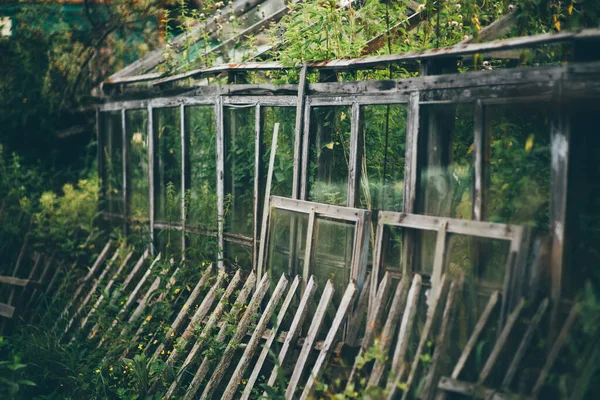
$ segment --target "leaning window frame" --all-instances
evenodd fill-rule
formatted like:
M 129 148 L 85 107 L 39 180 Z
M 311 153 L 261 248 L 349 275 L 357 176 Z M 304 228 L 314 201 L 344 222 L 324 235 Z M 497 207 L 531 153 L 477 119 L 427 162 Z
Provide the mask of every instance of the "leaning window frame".
M 257 267 L 257 276 L 259 280 L 267 271 L 268 258 L 265 253 L 270 242 L 270 228 L 271 216 L 274 210 L 290 211 L 308 215 L 308 220 L 305 255 L 310 261 L 304 263 L 302 274 L 303 288 L 311 274 L 311 261 L 314 256 L 313 240 L 315 229 L 315 220 L 320 217 L 341 221 L 353 222 L 355 226 L 350 276 L 350 280 L 356 282 L 359 288 L 362 288 L 366 276 L 369 246 L 371 213 L 369 210 L 330 205 L 275 196 L 271 196 L 269 200 L 269 210 L 266 227 L 267 231 L 265 242 L 260 244 L 259 263 Z

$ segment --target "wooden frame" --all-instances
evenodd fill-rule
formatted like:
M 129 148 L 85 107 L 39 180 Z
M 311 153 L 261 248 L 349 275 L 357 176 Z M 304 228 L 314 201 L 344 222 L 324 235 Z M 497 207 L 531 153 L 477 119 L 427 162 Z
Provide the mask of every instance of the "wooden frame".
M 518 295 L 509 289 L 515 286 L 513 281 L 515 273 L 525 268 L 524 262 L 528 247 L 527 242 L 528 237 L 526 228 L 518 225 L 513 225 L 422 215 L 384 211 L 379 212 L 373 262 L 370 304 L 374 304 L 380 277 L 383 267 L 383 256 L 382 249 L 385 227 L 397 227 L 423 231 L 430 231 L 437 232 L 437 240 L 435 249 L 433 269 L 430 279 L 433 293 L 437 291 L 441 277 L 445 273 L 447 257 L 447 234 L 456 234 L 465 235 L 477 238 L 486 238 L 511 242 L 505 269 L 503 286 L 499 288 L 502 294 L 502 310 L 500 320 L 501 325 L 510 303 L 510 297 Z M 402 260 L 402 275 L 412 272 L 413 266 L 406 260 Z
M 305 259 L 312 260 L 313 254 L 313 240 L 315 232 L 315 219 L 324 218 L 355 223 L 355 227 L 350 276 L 350 281 L 357 282 L 358 286 L 362 288 L 366 273 L 370 227 L 369 221 L 370 217 L 370 210 L 357 209 L 291 199 L 271 195 L 270 200 L 269 215 L 267 221 L 267 240 L 261 242 L 259 260 L 264 261 L 256 268 L 259 279 L 266 273 L 266 266 L 269 258 L 265 256 L 268 247 L 271 230 L 270 223 L 273 210 L 280 210 L 291 211 L 309 216 L 306 241 Z M 304 263 L 303 278 L 303 288 L 305 287 L 311 274 L 311 261 Z

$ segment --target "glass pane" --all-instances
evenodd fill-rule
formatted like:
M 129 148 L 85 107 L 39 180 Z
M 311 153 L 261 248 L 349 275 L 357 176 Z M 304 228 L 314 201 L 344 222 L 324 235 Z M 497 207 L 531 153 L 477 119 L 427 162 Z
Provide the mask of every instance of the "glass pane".
M 424 214 L 465 219 L 471 219 L 472 208 L 473 156 L 473 117 L 472 106 L 464 105 L 422 105 L 423 122 L 421 126 L 425 128 L 420 134 L 423 167 L 421 171 L 418 193 L 420 208 Z
M 201 235 L 192 233 L 186 233 L 186 249 L 185 251 L 186 259 L 192 263 L 192 266 L 199 267 L 206 266 L 202 264 L 216 263 L 217 255 L 218 244 L 216 236 Z
M 181 260 L 182 253 L 181 255 L 182 247 L 181 249 L 182 239 L 182 233 L 180 230 L 172 229 L 164 229 L 160 230 L 155 230 L 156 244 L 156 250 L 162 254 L 162 260 L 167 260 L 173 258 L 176 262 Z
M 361 127 L 360 131 L 364 145 L 363 159 L 359 166 L 361 170 L 361 182 L 360 207 L 375 210 L 402 211 L 405 161 L 407 108 L 405 104 L 396 104 L 392 105 L 380 105 L 364 106 Z
M 294 157 L 295 127 L 296 110 L 295 107 L 263 107 L 263 128 L 264 148 L 262 160 L 262 174 L 261 179 L 260 194 L 264 193 L 268 170 L 274 125 L 276 123 L 280 124 L 278 136 L 278 147 L 274 165 L 274 170 L 271 190 L 271 194 L 284 197 L 292 197 Z
M 225 241 L 225 262 L 233 268 L 236 269 L 240 269 L 248 271 L 252 269 L 252 260 L 253 258 L 252 247 L 240 245 L 241 244 Z
M 384 234 L 382 244 L 382 260 L 381 264 L 383 268 L 380 272 L 379 279 L 382 279 L 384 272 L 389 270 L 402 272 L 403 232 L 405 229 L 401 227 L 391 226 L 384 226 Z
M 255 120 L 255 107 L 235 108 L 227 107 L 225 111 L 226 156 L 225 161 L 225 208 L 226 228 L 227 232 L 243 234 L 249 237 L 253 236 L 254 198 Z
M 326 281 L 330 278 L 333 282 L 335 288 L 334 303 L 337 307 L 350 280 L 352 263 L 352 255 L 354 246 L 355 226 L 354 222 L 339 221 L 318 217 L 315 221 L 315 230 L 313 240 L 313 251 L 311 267 L 311 272 L 314 274 L 320 289 L 324 287 Z
M 154 147 L 155 159 L 154 167 L 155 203 L 155 221 L 176 222 L 181 221 L 181 139 L 179 113 L 179 107 L 154 109 L 154 133 L 155 143 Z
M 497 222 L 522 224 L 532 227 L 534 236 L 548 234 L 549 224 L 550 175 L 550 150 L 549 127 L 545 112 L 523 105 L 503 105 L 489 107 L 492 117 L 489 138 L 491 155 L 488 167 L 490 172 L 489 189 L 485 195 L 487 219 Z
M 187 223 L 211 231 L 216 231 L 217 227 L 216 163 L 215 125 L 214 108 L 210 106 L 200 106 L 196 107 L 185 107 L 188 138 L 187 153 L 189 158 L 186 164 L 189 187 L 186 193 Z
M 129 215 L 136 219 L 149 219 L 149 178 L 148 155 L 148 134 L 147 129 L 148 125 L 147 114 L 147 110 L 128 110 L 126 113 L 126 121 L 127 135 L 129 144 L 128 155 L 128 187 Z
M 308 173 L 308 200 L 335 205 L 347 205 L 348 161 L 351 131 L 351 106 L 329 106 L 327 107 L 312 107 L 311 111 L 309 164 Z
M 103 133 L 103 164 L 102 179 L 106 202 L 105 207 L 106 211 L 113 214 L 123 214 L 123 167 L 122 160 L 123 154 L 122 149 L 123 145 L 121 112 L 111 112 L 101 113 Z
M 285 210 L 273 209 L 270 220 L 269 245 L 267 270 L 270 271 L 272 284 L 276 284 L 282 274 L 285 273 L 289 277 L 302 274 L 303 269 L 307 231 L 308 215 Z

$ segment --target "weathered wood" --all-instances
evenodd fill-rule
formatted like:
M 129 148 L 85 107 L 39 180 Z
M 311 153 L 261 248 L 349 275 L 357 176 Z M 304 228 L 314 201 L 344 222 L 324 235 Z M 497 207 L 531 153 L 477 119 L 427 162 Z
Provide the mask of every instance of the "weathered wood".
M 237 365 L 221 398 L 226 400 L 230 400 L 235 396 L 238 387 L 245 372 L 253 358 L 260 341 L 270 319 L 286 289 L 288 280 L 283 273 L 265 309 L 262 313 L 261 317 L 257 324 L 251 337 Z
M 361 137 L 360 133 L 361 113 L 361 106 L 356 102 L 352 104 L 351 113 L 351 130 L 350 145 L 348 159 L 348 175 L 347 198 L 347 207 L 357 207 L 360 202 L 360 167 L 359 162 L 361 150 Z
M 485 194 L 484 190 L 485 172 L 485 147 L 486 137 L 485 110 L 481 100 L 476 100 L 474 108 L 474 125 L 473 129 L 474 133 L 473 166 L 474 170 L 472 215 L 474 220 L 480 221 L 484 219 L 484 214 Z
M 315 382 L 320 380 L 323 370 L 328 362 L 334 342 L 339 333 L 341 327 L 348 314 L 348 312 L 356 295 L 357 287 L 355 283 L 351 281 L 348 286 L 340 302 L 340 304 L 324 342 L 323 346 L 314 364 L 313 368 L 300 398 L 302 400 L 309 398 L 314 390 Z
M 305 319 L 308 309 L 309 302 L 312 298 L 316 290 L 317 286 L 313 276 L 311 276 L 309 281 L 305 288 L 300 302 L 284 341 L 278 356 L 277 362 L 272 371 L 267 383 L 267 385 L 272 387 L 275 383 L 277 376 L 278 369 L 282 367 L 291 345 L 296 341 Z M 266 392 L 262 394 L 266 397 Z
M 371 275 L 370 289 L 367 316 L 367 321 L 369 321 L 369 316 L 372 315 L 374 304 L 375 306 L 378 289 L 380 274 L 383 268 L 382 262 L 383 240 L 385 227 L 381 218 L 381 214 L 379 212 L 373 254 L 373 265 Z
M 409 275 L 404 275 L 396 288 L 389 312 L 380 338 L 379 347 L 379 354 L 385 355 L 385 358 L 377 358 L 374 365 L 367 383 L 368 386 L 378 386 L 382 378 L 386 366 L 387 356 L 392 344 L 392 340 L 402 313 L 406 306 L 409 287 Z
M 435 348 L 434 352 L 427 376 L 419 397 L 424 400 L 433 400 L 437 387 L 437 383 L 440 377 L 442 365 L 439 365 L 443 362 L 442 358 L 446 356 L 448 346 L 455 312 L 455 302 L 459 292 L 462 287 L 462 279 L 459 281 L 452 281 L 450 287 L 446 303 L 442 317 L 441 327 L 435 341 Z
M 164 338 L 156 349 L 153 355 L 153 358 L 158 358 L 164 348 L 169 346 L 172 342 L 173 338 L 188 314 L 196 302 L 203 288 L 212 274 L 212 268 L 209 268 L 200 278 L 167 332 Z M 197 322 L 202 320 L 208 312 L 214 300 L 216 290 L 221 287 L 225 274 L 221 269 L 218 273 L 218 277 L 216 282 L 209 290 L 202 303 L 194 314 L 192 321 Z
M 315 227 L 315 213 L 313 207 L 310 210 L 307 226 L 307 234 L 306 238 L 304 259 L 302 275 L 303 283 L 309 282 L 308 281 L 311 270 L 313 251 L 312 251 L 314 239 Z
M 561 329 L 560 333 L 554 343 L 542 369 L 531 392 L 531 397 L 536 399 L 538 395 L 545 383 L 546 379 L 558 356 L 569 335 L 569 332 L 579 313 L 580 308 L 580 304 L 576 303 L 572 308 L 566 320 Z
M 203 343 L 203 341 L 216 325 L 218 320 L 225 310 L 225 302 L 233 293 L 238 286 L 241 280 L 241 272 L 238 270 L 228 285 L 224 293 L 204 327 L 196 342 L 187 356 L 180 370 L 184 371 L 194 362 Z M 253 273 L 248 277 L 235 302 L 240 304 L 244 302 L 255 285 L 256 277 Z M 191 338 L 197 325 L 200 321 L 193 318 L 179 339 L 179 343 L 185 342 Z M 176 377 L 165 394 L 165 398 L 171 398 L 183 378 L 183 374 L 179 373 Z M 176 345 L 171 354 L 167 359 L 166 364 L 169 366 L 173 365 L 178 360 L 180 353 Z M 200 383 L 204 376 L 205 372 L 200 376 L 201 372 L 199 367 L 194 379 Z M 229 314 L 237 315 L 237 308 L 232 308 Z M 207 308 L 211 307 L 212 301 L 208 301 L 203 305 Z M 225 332 L 223 326 L 221 331 Z M 191 385 L 195 384 L 193 379 Z M 201 310 L 202 304 L 199 308 Z
M 476 38 L 471 36 L 461 42 L 461 44 L 466 44 L 476 42 L 482 42 L 498 38 L 510 32 L 511 29 L 516 25 L 517 21 L 517 16 L 516 12 L 512 12 L 507 14 L 483 28 L 479 31 Z
M 302 141 L 302 152 L 300 160 L 301 164 L 300 177 L 300 190 L 299 195 L 300 200 L 307 200 L 308 180 L 309 157 L 310 135 L 311 113 L 311 99 L 307 97 L 304 107 L 304 119 Z
M 4 317 L 5 318 L 12 319 L 15 311 L 15 307 L 12 306 L 4 303 L 0 303 L 0 316 Z
M 356 356 L 355 361 L 348 378 L 348 385 L 351 385 L 355 377 L 358 370 L 359 361 L 371 346 L 373 343 L 376 336 L 378 335 L 382 319 L 382 315 L 385 309 L 392 283 L 392 279 L 388 272 L 386 272 L 380 284 L 371 312 L 367 316 L 367 323 L 364 336 L 362 340 L 358 355 Z
M 368 210 L 341 206 L 337 206 L 321 203 L 299 200 L 291 199 L 278 196 L 271 196 L 271 206 L 285 210 L 308 214 L 312 208 L 315 212 L 315 213 L 325 217 L 337 219 L 342 219 L 355 222 L 361 219 L 365 219 L 368 214 Z
M 419 301 L 422 284 L 422 278 L 419 274 L 415 274 L 412 281 L 411 287 L 408 294 L 407 302 L 405 311 L 403 315 L 394 353 L 392 359 L 392 363 L 390 371 L 398 371 L 405 363 L 406 354 L 408 350 L 408 346 L 411 338 Z M 386 387 L 389 387 L 393 383 L 392 380 L 393 375 L 390 375 Z
M 301 181 L 300 176 L 303 124 L 306 99 L 306 86 L 307 66 L 305 62 L 301 68 L 298 85 L 298 92 L 295 121 L 294 150 L 293 180 L 292 189 L 292 199 L 299 199 L 300 190 L 299 186 Z
M 496 342 L 492 351 L 479 375 L 478 383 L 483 384 L 488 377 L 496 363 L 499 357 L 501 352 L 506 344 L 511 333 L 525 305 L 525 301 L 523 297 L 517 306 L 510 315 L 501 333 Z
M 495 394 L 494 390 L 482 386 L 478 384 L 459 381 L 452 378 L 442 377 L 439 382 L 438 387 L 443 390 L 450 392 L 461 394 L 473 398 L 482 399 Z M 501 399 L 495 398 L 493 400 L 499 400 Z
M 334 291 L 334 286 L 332 281 L 328 280 L 312 320 L 303 346 L 297 360 L 296 364 L 289 381 L 285 396 L 286 399 L 293 399 L 295 396 L 295 392 L 314 342 L 320 330 L 330 303 L 333 297 Z
M 452 379 L 457 380 L 464 368 L 468 359 L 475 348 L 481 334 L 488 323 L 491 315 L 499 300 L 499 292 L 495 291 L 490 297 L 486 306 L 475 327 L 473 332 L 464 348 L 454 369 L 451 376 Z
M 366 278 L 356 306 L 349 320 L 347 332 L 346 333 L 345 342 L 352 346 L 355 346 L 358 338 L 359 331 L 363 318 L 365 318 L 365 312 L 367 311 L 371 288 L 371 274 L 369 273 Z
M 435 249 L 434 258 L 433 270 L 431 278 L 431 290 L 432 296 L 429 298 L 432 299 L 436 297 L 436 296 L 432 294 L 439 290 L 439 284 L 443 271 L 445 263 L 447 235 L 446 234 L 448 225 L 447 221 L 443 221 L 438 229 Z M 433 300 L 428 300 L 428 305 L 431 306 Z
M 269 275 L 265 274 L 253 296 L 239 323 L 237 328 L 223 354 L 211 377 L 207 383 L 200 398 L 203 400 L 212 398 L 214 392 L 217 386 L 220 382 L 231 362 L 237 345 L 245 335 L 252 320 L 259 307 L 261 302 L 269 288 Z M 188 400 L 196 394 L 187 391 L 185 399 Z M 282 286 L 287 284 L 285 277 L 283 281 Z
M 256 267 L 257 273 L 257 278 L 260 280 L 263 273 L 265 258 L 265 253 L 267 245 L 267 235 L 269 219 L 269 213 L 270 207 L 269 207 L 272 179 L 274 171 L 275 158 L 278 145 L 278 141 L 279 123 L 275 123 L 273 132 L 271 149 L 265 191 L 261 225 L 260 226 L 260 248 Z
M 224 240 L 223 236 L 224 228 L 225 208 L 224 204 L 225 188 L 224 176 L 225 174 L 225 149 L 224 126 L 224 113 L 222 99 L 217 97 L 214 110 L 215 118 L 216 152 L 216 174 L 217 180 L 216 184 L 217 200 L 217 243 L 218 247 L 217 262 L 218 269 L 223 269 L 224 265 L 223 261 L 224 255 Z
M 50 257 L 47 258 L 44 268 L 39 279 L 39 281 L 42 286 L 46 284 L 46 279 L 50 270 L 51 265 L 54 261 L 55 252 L 53 252 Z M 39 288 L 34 288 L 27 302 L 24 307 L 25 310 L 29 310 L 31 306 L 34 302 L 37 296 L 41 289 Z M 33 313 L 29 313 L 29 317 L 33 317 Z
M 106 293 L 110 293 L 110 291 L 115 283 L 117 278 L 120 276 L 123 270 L 133 255 L 133 253 L 131 250 L 124 258 L 119 267 L 105 287 L 104 290 Z M 104 300 L 104 294 L 101 293 L 95 303 L 80 324 L 79 329 L 82 330 L 85 328 L 89 319 L 96 311 L 100 305 Z M 145 255 L 141 257 L 142 262 L 137 262 L 140 266 L 147 255 L 148 252 L 147 249 Z
M 255 363 L 251 374 L 246 384 L 242 395 L 241 400 L 247 400 L 250 396 L 255 383 L 258 378 L 265 360 L 269 353 L 273 341 L 277 338 L 278 330 L 285 317 L 289 307 L 296 294 L 296 291 L 300 283 L 300 276 L 296 275 L 291 285 L 287 295 L 278 314 L 275 324 L 268 334 L 263 349 Z
M 97 346 L 98 348 L 102 346 L 106 339 L 106 335 L 113 330 L 120 320 L 133 304 L 137 299 L 138 294 L 144 284 L 145 284 L 153 270 L 155 265 L 161 258 L 160 252 L 151 264 L 146 271 L 136 286 L 130 294 L 124 305 L 122 306 L 109 327 L 104 333 Z M 93 331 L 91 338 L 97 332 Z
M 510 391 L 510 386 L 520 364 L 528 349 L 535 332 L 538 327 L 547 308 L 550 300 L 546 297 L 541 303 L 538 308 L 532 319 L 529 323 L 527 329 L 511 362 L 507 370 L 501 385 L 501 391 Z
M 0 276 L 0 284 L 6 284 L 6 285 L 22 287 L 24 288 L 30 286 L 38 286 L 41 284 L 39 281 L 27 279 L 17 278 L 9 276 Z
M 208 359 L 208 357 L 204 357 L 191 382 L 185 395 L 189 398 L 194 397 L 209 370 L 212 360 Z M 251 273 L 239 294 L 234 304 L 243 304 L 246 300 L 255 286 L 256 281 L 256 277 L 254 273 Z M 206 337 L 210 332 L 206 328 L 211 321 L 209 320 L 200 336 L 198 340 L 187 357 L 182 370 L 188 363 L 188 359 L 191 363 L 195 351 L 197 353 L 200 349 Z M 222 343 L 225 339 L 227 334 L 228 324 L 222 324 L 217 336 L 217 341 Z M 234 305 L 229 311 L 226 318 L 232 320 L 236 319 L 241 310 L 241 306 L 238 310 Z M 212 324 L 216 324 L 216 318 Z

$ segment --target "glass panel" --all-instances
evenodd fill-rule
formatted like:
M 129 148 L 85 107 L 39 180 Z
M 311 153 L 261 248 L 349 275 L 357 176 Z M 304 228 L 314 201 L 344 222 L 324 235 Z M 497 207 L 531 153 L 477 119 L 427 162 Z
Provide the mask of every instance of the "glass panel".
M 164 229 L 155 231 L 156 239 L 156 250 L 162 254 L 162 259 L 165 260 L 172 258 L 177 262 L 177 261 L 181 260 L 181 255 L 182 250 L 181 246 L 182 242 L 182 233 L 180 230 L 172 229 Z
M 101 113 L 103 133 L 103 164 L 102 179 L 106 202 L 105 207 L 106 211 L 113 214 L 123 214 L 123 196 L 122 192 L 123 186 L 123 167 L 122 160 L 123 154 L 122 149 L 123 145 L 121 111 Z
M 288 277 L 292 277 L 296 275 L 302 275 L 304 264 L 304 260 L 307 232 L 308 214 L 304 214 L 285 210 L 273 209 L 271 214 L 270 223 L 269 244 L 267 269 L 271 274 L 272 285 L 276 284 L 282 273 L 286 273 Z
M 186 249 L 185 251 L 186 259 L 192 263 L 192 266 L 199 267 L 207 266 L 205 264 L 216 263 L 217 255 L 218 244 L 216 236 L 201 235 L 192 233 L 186 233 Z
M 359 165 L 361 169 L 361 182 L 360 207 L 375 210 L 402 211 L 405 161 L 407 108 L 405 104 L 396 104 L 392 105 L 374 105 L 362 107 L 363 114 L 360 132 L 364 146 L 362 161 Z
M 215 125 L 214 108 L 211 106 L 185 107 L 188 138 L 187 152 L 189 159 L 186 164 L 189 188 L 186 192 L 187 223 L 211 231 L 216 231 L 217 227 L 216 163 Z
M 308 173 L 308 200 L 335 205 L 347 205 L 348 161 L 351 131 L 351 106 L 328 106 L 326 107 L 312 107 L 311 111 L 309 164 Z
M 532 227 L 534 236 L 547 234 L 549 229 L 550 169 L 550 150 L 549 127 L 545 112 L 525 105 L 503 105 L 489 107 L 492 117 L 489 138 L 491 156 L 488 167 L 490 172 L 489 189 L 485 195 L 487 219 L 497 222 L 522 224 Z
M 226 158 L 225 163 L 225 191 L 226 195 L 225 204 L 226 232 L 237 233 L 252 237 L 253 233 L 254 199 L 255 119 L 255 107 L 241 108 L 227 107 L 225 111 Z M 251 266 L 251 263 L 246 265 Z
M 155 221 L 176 222 L 181 221 L 181 139 L 179 113 L 179 107 L 154 109 L 154 133 L 155 143 L 154 147 L 155 159 L 154 167 L 155 203 Z
M 273 178 L 272 181 L 271 194 L 284 197 L 292 197 L 294 157 L 295 127 L 296 109 L 293 107 L 263 107 L 263 124 L 262 124 L 264 143 L 264 148 L 262 160 L 262 170 L 260 193 L 265 193 L 265 187 L 268 170 L 274 125 L 276 123 L 280 124 L 278 136 L 278 147 L 275 159 Z
M 352 255 L 354 246 L 355 230 L 355 224 L 352 222 L 340 221 L 317 217 L 315 221 L 315 230 L 313 240 L 313 251 L 311 267 L 311 271 L 315 276 L 321 290 L 329 278 L 333 281 L 335 289 L 334 303 L 337 307 L 350 280 L 352 263 Z
M 225 262 L 235 269 L 240 269 L 248 271 L 252 269 L 252 260 L 253 258 L 252 247 L 246 246 L 241 245 L 237 243 L 230 242 L 226 240 L 225 243 Z
M 148 123 L 146 110 L 130 110 L 126 111 L 126 121 L 127 135 L 129 144 L 128 155 L 128 187 L 129 215 L 136 219 L 141 219 L 145 220 L 149 219 L 149 177 L 148 154 Z

